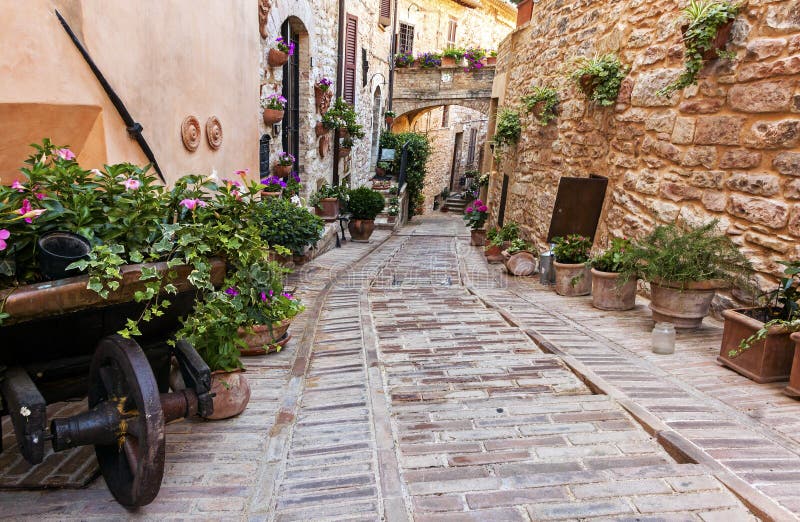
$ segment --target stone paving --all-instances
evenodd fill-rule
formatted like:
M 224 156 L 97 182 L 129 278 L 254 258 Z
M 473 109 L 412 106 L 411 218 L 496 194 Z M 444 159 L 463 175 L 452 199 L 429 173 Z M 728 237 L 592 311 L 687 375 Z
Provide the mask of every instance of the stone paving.
M 481 251 L 470 246 L 462 222 L 455 216 L 427 217 L 393 235 L 378 230 L 370 243 L 348 243 L 299 268 L 289 281 L 309 307 L 292 326 L 293 339 L 281 353 L 245 360 L 254 396 L 239 418 L 216 422 L 184 421 L 168 426 L 166 471 L 160 497 L 135 515 L 145 519 L 318 520 L 753 520 L 748 506 L 777 520 L 791 519 L 792 499 L 772 475 L 791 477 L 800 467 L 793 467 L 792 430 L 774 414 L 760 425 L 722 398 L 706 394 L 710 380 L 697 371 L 697 389 L 676 362 L 655 361 L 647 352 L 646 322 L 641 308 L 626 317 L 594 312 L 583 299 L 559 299 L 529 278 L 509 279 L 485 264 Z M 0 491 L 0 517 L 19 519 L 122 519 L 132 516 L 114 503 L 100 478 L 85 490 Z M 717 451 L 718 441 L 702 447 L 707 459 L 694 458 L 686 445 L 702 439 L 735 441 Z M 732 460 L 759 460 L 759 472 L 737 474 Z

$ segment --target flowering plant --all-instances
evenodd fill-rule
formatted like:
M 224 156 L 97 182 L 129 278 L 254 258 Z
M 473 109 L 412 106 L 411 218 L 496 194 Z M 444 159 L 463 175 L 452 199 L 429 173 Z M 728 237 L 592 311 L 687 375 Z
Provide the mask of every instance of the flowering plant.
M 315 84 L 321 91 L 326 92 L 331 88 L 332 82 L 331 80 L 325 77 L 323 77 Z
M 489 185 L 490 177 L 490 173 L 484 173 L 479 176 L 477 180 L 477 183 L 479 187 L 486 187 Z
M 263 186 L 263 190 L 267 192 L 281 192 L 288 184 L 282 179 L 273 175 L 268 176 L 260 181 Z
M 411 66 L 414 62 L 414 58 L 412 52 L 406 52 L 400 53 L 395 54 L 394 58 L 396 67 L 407 67 Z
M 301 180 L 300 176 L 296 171 L 292 171 L 286 180 L 285 179 L 286 186 L 283 192 L 283 198 L 292 198 L 298 195 L 302 188 Z
M 488 208 L 481 200 L 477 199 L 469 206 L 468 206 L 465 211 L 464 219 L 468 226 L 473 230 L 481 229 L 484 225 L 488 217 Z
M 478 48 L 470 48 L 465 50 L 464 55 L 465 60 L 466 58 L 466 65 L 463 71 L 478 70 L 483 67 L 482 59 L 486 56 L 486 52 L 482 49 Z
M 590 251 L 592 244 L 590 238 L 577 234 L 571 234 L 564 237 L 556 237 L 552 239 L 555 244 L 553 251 L 556 262 L 568 264 L 575 264 L 584 263 L 589 260 Z
M 282 166 L 289 166 L 293 165 L 296 159 L 292 154 L 283 151 L 278 154 L 278 164 Z
M 275 110 L 284 110 L 288 99 L 277 93 L 273 93 L 268 96 L 263 104 L 264 108 Z
M 417 59 L 417 63 L 423 68 L 430 68 L 437 67 L 441 66 L 441 57 L 440 53 L 428 52 L 418 54 Z
M 612 238 L 611 244 L 607 249 L 592 257 L 591 262 L 592 267 L 599 271 L 605 272 L 618 273 L 622 272 L 627 266 L 633 262 L 629 255 L 630 251 L 631 241 L 626 238 Z
M 275 40 L 276 44 L 275 47 L 280 51 L 285 53 L 291 56 L 294 54 L 295 46 L 294 42 L 290 41 L 287 42 L 283 37 L 279 37 Z
M 345 204 L 347 203 L 349 192 L 349 188 L 343 184 L 337 186 L 333 186 L 323 183 L 312 195 L 309 200 L 309 204 L 314 207 L 322 208 L 319 204 L 322 199 L 334 198 L 338 199 L 340 203 Z

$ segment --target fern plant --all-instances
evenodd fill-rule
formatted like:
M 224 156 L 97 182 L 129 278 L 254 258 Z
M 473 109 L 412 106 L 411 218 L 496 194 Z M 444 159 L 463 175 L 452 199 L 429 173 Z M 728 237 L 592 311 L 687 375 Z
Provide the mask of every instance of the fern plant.
M 610 106 L 616 103 L 617 98 L 621 84 L 627 73 L 629 68 L 621 63 L 618 57 L 612 53 L 601 56 L 596 56 L 592 58 L 583 58 L 578 61 L 578 67 L 570 76 L 587 98 L 602 106 Z
M 522 100 L 528 113 L 533 113 L 536 118 L 538 123 L 542 126 L 547 126 L 549 122 L 556 118 L 556 110 L 559 100 L 557 91 L 549 87 L 535 86 L 530 94 L 522 97 Z

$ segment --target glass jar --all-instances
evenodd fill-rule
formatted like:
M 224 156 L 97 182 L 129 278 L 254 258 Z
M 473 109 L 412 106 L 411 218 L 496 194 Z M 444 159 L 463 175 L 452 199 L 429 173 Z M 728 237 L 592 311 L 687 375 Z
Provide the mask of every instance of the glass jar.
M 657 322 L 652 331 L 651 337 L 652 341 L 652 349 L 653 353 L 665 355 L 673 354 L 675 350 L 676 332 L 673 323 Z

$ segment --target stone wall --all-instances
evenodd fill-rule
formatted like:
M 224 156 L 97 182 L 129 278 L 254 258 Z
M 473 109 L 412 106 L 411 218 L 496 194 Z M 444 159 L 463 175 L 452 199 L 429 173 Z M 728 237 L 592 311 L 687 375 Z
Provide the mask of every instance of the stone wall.
M 609 186 L 595 245 L 605 246 L 610 236 L 639 236 L 659 224 L 677 220 L 697 224 L 714 218 L 753 261 L 765 282 L 781 270 L 775 259 L 798 259 L 800 231 L 800 106 L 797 75 L 800 71 L 800 0 L 752 0 L 737 18 L 727 50 L 736 53 L 736 61 L 710 60 L 701 72 L 699 83 L 666 99 L 655 92 L 681 73 L 684 49 L 677 20 L 685 2 L 674 0 L 581 1 L 541 0 L 535 4 L 532 21 L 514 32 L 501 45 L 494 88 L 501 107 L 518 105 L 533 84 L 557 87 L 561 99 L 559 119 L 543 129 L 526 115 L 521 143 L 497 165 L 489 196 L 496 217 L 500 198 L 501 172 L 511 176 L 505 219 L 520 222 L 526 235 L 542 245 L 548 228 L 559 177 L 598 174 L 609 177 Z M 572 58 L 615 51 L 632 69 L 622 88 L 616 106 L 601 108 L 588 103 L 567 78 Z

